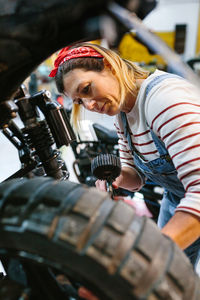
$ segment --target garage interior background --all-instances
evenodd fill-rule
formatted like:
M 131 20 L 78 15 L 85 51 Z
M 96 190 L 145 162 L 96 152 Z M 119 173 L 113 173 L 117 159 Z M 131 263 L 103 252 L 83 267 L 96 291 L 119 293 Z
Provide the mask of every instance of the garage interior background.
M 178 52 L 184 62 L 187 62 L 192 59 L 196 58 L 200 58 L 200 0 L 159 0 L 156 8 L 143 20 L 147 27 L 159 35 L 167 44 Z M 145 47 L 127 35 L 125 35 L 120 44 L 118 49 L 123 57 L 129 58 L 139 63 L 147 68 L 153 68 L 157 67 L 161 69 L 167 67 L 162 59 L 156 55 L 150 55 Z M 0 153 L 0 163 L 1 167 L 0 178 L 0 182 L 18 170 L 20 166 L 18 160 L 18 154 L 16 150 L 8 140 L 0 132 L 0 140 L 1 144 Z M 53 81 L 49 81 L 48 75 L 51 68 L 53 60 L 56 54 L 55 54 L 42 64 L 38 68 L 33 75 L 37 82 L 37 90 L 46 89 L 51 91 L 53 98 L 56 98 L 58 95 Z M 84 111 L 84 118 L 100 124 L 110 129 L 114 129 L 113 122 L 113 118 L 98 114 Z M 196 71 L 200 77 L 200 63 L 196 65 Z M 77 180 L 73 176 L 70 179 L 75 182 Z M 67 99 L 65 99 L 64 104 L 68 103 Z M 30 83 L 30 78 L 26 81 Z M 20 120 L 16 120 L 19 125 Z M 7 157 L 7 161 L 5 161 L 4 157 Z

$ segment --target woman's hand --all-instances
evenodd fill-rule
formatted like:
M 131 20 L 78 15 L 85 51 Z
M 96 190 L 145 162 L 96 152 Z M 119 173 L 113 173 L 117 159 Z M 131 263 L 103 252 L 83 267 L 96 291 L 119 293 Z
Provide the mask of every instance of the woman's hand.
M 102 191 L 107 191 L 106 181 L 104 180 L 97 180 L 95 183 L 96 188 Z M 119 188 L 117 181 L 117 180 L 112 183 L 112 187 L 115 189 Z
M 128 190 L 133 191 L 139 190 L 142 186 L 143 184 L 141 180 L 141 178 L 136 170 L 132 168 L 127 167 L 123 167 L 121 171 L 121 173 L 115 180 L 112 184 L 113 188 L 116 189 L 120 187 Z M 95 183 L 97 189 L 104 191 L 106 191 L 106 181 L 104 180 L 97 180 Z
M 102 191 L 107 191 L 106 182 L 105 180 L 100 180 L 98 179 L 95 183 L 96 188 Z

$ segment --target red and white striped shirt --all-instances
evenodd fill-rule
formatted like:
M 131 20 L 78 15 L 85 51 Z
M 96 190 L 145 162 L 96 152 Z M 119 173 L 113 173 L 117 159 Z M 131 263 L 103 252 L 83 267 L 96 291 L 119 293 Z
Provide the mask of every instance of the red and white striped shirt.
M 176 210 L 187 211 L 196 215 L 200 216 L 200 93 L 192 84 L 183 79 L 175 78 L 168 78 L 159 83 L 151 89 L 147 97 L 145 97 L 145 91 L 147 86 L 150 81 L 159 75 L 165 73 L 157 70 L 142 83 L 136 102 L 132 110 L 126 114 L 132 134 L 132 142 L 136 148 L 143 156 L 146 162 L 152 161 L 160 156 L 152 139 L 148 124 L 154 132 L 164 143 L 171 157 L 178 174 L 178 178 L 181 180 L 186 192 L 184 197 L 180 202 Z M 122 166 L 134 167 L 134 163 L 132 155 L 129 150 L 128 143 L 124 135 L 121 119 L 117 115 L 115 124 L 119 138 L 119 147 Z

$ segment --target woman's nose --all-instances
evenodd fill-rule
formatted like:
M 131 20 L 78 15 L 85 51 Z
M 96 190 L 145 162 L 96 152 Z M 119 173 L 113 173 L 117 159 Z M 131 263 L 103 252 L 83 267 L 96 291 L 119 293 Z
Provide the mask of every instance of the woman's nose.
M 95 100 L 89 99 L 83 99 L 83 101 L 85 108 L 91 111 L 96 111 L 97 109 L 97 104 Z

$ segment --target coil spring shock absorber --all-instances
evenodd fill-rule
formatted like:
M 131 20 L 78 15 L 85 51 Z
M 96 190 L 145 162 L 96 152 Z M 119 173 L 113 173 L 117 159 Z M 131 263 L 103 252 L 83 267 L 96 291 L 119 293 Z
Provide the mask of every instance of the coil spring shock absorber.
M 59 153 L 57 150 L 53 150 L 52 145 L 54 144 L 54 140 L 49 128 L 45 120 L 43 120 L 38 122 L 32 127 L 26 128 L 22 131 L 25 135 L 26 141 L 30 148 L 35 149 L 35 153 L 39 157 L 46 174 L 57 179 L 66 179 L 67 175 L 62 169 L 63 164 L 61 160 L 59 158 Z
M 62 161 L 59 157 L 59 153 L 56 149 L 55 151 L 52 146 L 55 142 L 46 120 L 39 120 L 40 116 L 37 109 L 36 104 L 37 106 L 36 98 L 24 95 L 26 96 L 21 98 L 16 101 L 19 110 L 19 114 L 25 126 L 23 132 L 25 136 L 26 142 L 32 151 L 35 156 L 38 156 L 40 162 L 39 165 L 42 165 L 44 169 L 47 176 L 50 176 L 56 179 L 64 180 L 68 178 L 68 172 L 62 169 L 63 165 Z M 46 95 L 38 95 L 43 98 Z

